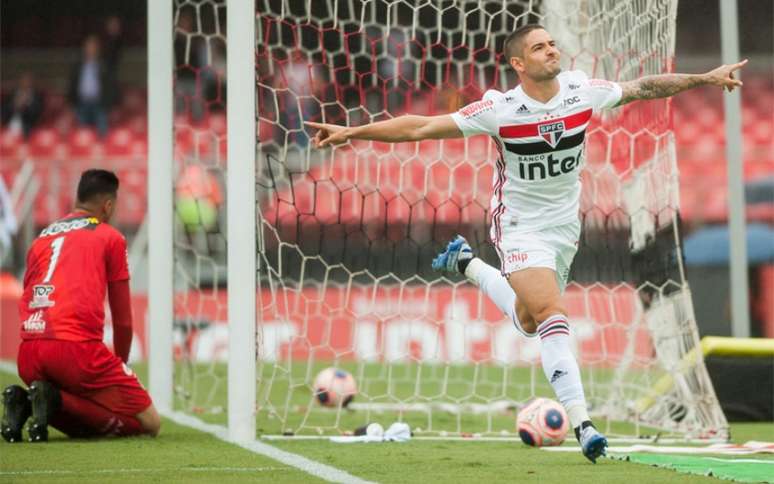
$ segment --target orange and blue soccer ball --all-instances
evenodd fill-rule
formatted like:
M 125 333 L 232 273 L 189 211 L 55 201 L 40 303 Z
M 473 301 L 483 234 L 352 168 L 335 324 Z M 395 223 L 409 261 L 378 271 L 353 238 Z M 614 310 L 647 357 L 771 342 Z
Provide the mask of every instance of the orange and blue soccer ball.
M 357 386 L 354 377 L 347 371 L 331 367 L 321 371 L 316 377 L 314 381 L 314 396 L 321 405 L 329 407 L 345 407 L 350 404 L 357 392 Z
M 520 411 L 517 418 L 517 430 L 522 441 L 527 445 L 536 447 L 561 445 L 565 439 L 570 426 L 568 416 L 562 405 L 555 401 L 547 398 L 535 398 L 527 403 Z

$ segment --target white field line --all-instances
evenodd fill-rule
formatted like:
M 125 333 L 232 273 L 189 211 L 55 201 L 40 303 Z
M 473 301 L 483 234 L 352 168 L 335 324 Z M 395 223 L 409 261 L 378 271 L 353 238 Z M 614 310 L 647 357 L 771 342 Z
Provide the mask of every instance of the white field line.
M 756 463 L 763 464 L 774 465 L 774 460 L 750 459 L 730 459 L 711 457 L 707 457 L 708 460 L 718 461 L 722 462 L 731 463 Z
M 418 436 L 414 435 L 411 440 L 422 441 L 442 441 L 465 442 L 522 442 L 518 436 L 479 436 L 463 437 L 458 435 L 438 436 Z M 609 443 L 622 444 L 680 444 L 693 443 L 694 441 L 684 439 L 672 438 L 661 438 L 656 441 L 652 439 L 628 438 L 617 438 L 613 437 L 607 439 Z M 332 435 L 295 435 L 291 436 L 281 435 L 263 435 L 260 439 L 269 441 L 296 440 L 329 440 Z M 716 443 L 724 443 L 726 441 L 704 440 L 694 442 L 705 444 L 709 442 Z M 579 446 L 572 444 L 569 446 L 562 446 L 563 449 L 568 447 L 578 450 Z
M 282 450 L 260 441 L 256 440 L 248 442 L 233 442 L 228 437 L 228 431 L 226 427 L 207 423 L 189 415 L 179 412 L 171 412 L 164 415 L 177 423 L 212 435 L 222 440 L 239 446 L 253 452 L 270 458 L 303 471 L 318 478 L 331 482 L 354 484 L 370 484 L 370 481 L 363 480 L 344 471 L 312 460 L 297 454 Z
M 181 425 L 213 435 L 219 439 L 239 446 L 255 453 L 260 454 L 307 473 L 326 481 L 350 484 L 370 484 L 371 482 L 359 478 L 337 468 L 314 461 L 303 456 L 282 450 L 265 443 L 256 440 L 249 442 L 232 442 L 228 437 L 228 431 L 226 427 L 206 423 L 194 417 L 178 412 L 170 412 L 163 415 Z M 16 365 L 6 360 L 0 360 L 0 371 L 15 374 L 17 373 Z M 69 472 L 67 471 L 38 471 L 47 473 L 52 472 Z M 0 475 L 13 475 L 1 471 Z M 215 470 L 220 470 L 225 468 L 211 468 Z M 104 470 L 105 474 L 113 471 Z
M 15 363 L 11 361 L 7 360 L 0 360 L 0 371 L 1 371 L 15 375 L 17 374 L 17 368 Z
M 72 475 L 95 474 L 101 475 L 112 474 L 136 474 L 157 473 L 172 472 L 176 473 L 185 472 L 224 472 L 228 473 L 245 472 L 261 472 L 282 471 L 291 470 L 290 467 L 194 467 L 189 468 L 183 467 L 181 468 L 127 468 L 105 469 L 77 470 L 46 470 L 0 471 L 0 476 L 5 476 L 64 475 Z
M 748 455 L 758 453 L 754 449 L 724 448 L 709 446 L 703 446 L 691 447 L 679 446 L 675 447 L 667 446 L 634 445 L 626 447 L 618 447 L 612 446 L 607 448 L 607 453 L 617 454 L 640 453 L 673 454 L 690 454 L 699 455 L 704 454 L 727 455 Z M 580 447 L 543 447 L 540 449 L 552 452 L 577 452 Z

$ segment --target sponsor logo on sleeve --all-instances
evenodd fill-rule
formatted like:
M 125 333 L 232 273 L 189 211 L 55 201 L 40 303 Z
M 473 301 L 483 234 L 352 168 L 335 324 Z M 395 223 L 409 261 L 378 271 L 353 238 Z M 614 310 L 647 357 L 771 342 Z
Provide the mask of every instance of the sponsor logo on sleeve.
M 467 119 L 477 116 L 484 112 L 492 110 L 494 105 L 494 101 L 490 100 L 485 100 L 473 103 L 459 110 L 459 114 L 460 114 Z
M 50 300 L 49 296 L 54 292 L 55 288 L 53 285 L 43 284 L 34 285 L 32 289 L 32 299 L 29 304 L 29 308 L 32 309 L 46 308 L 54 306 L 55 302 Z
M 40 333 L 44 332 L 46 327 L 46 322 L 43 318 L 43 310 L 39 310 L 30 315 L 30 317 L 22 323 L 23 330 L 27 332 Z

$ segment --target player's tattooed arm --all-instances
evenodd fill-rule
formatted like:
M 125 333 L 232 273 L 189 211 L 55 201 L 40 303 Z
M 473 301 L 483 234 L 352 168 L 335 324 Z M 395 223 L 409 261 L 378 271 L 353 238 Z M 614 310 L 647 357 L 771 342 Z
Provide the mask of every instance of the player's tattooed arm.
M 721 66 L 704 74 L 669 74 L 645 76 L 635 80 L 621 83 L 622 97 L 617 105 L 623 105 L 636 100 L 645 100 L 669 97 L 695 87 L 707 85 L 714 85 L 730 91 L 737 87 L 742 86 L 742 82 L 734 77 L 734 71 L 741 69 L 748 61 L 744 60 L 739 63 Z
M 305 124 L 318 130 L 312 141 L 313 146 L 318 148 L 345 143 L 350 139 L 371 140 L 386 142 L 418 141 L 428 139 L 460 138 L 464 135 L 450 115 L 428 116 L 404 115 L 396 118 L 377 122 L 357 127 L 351 127 L 305 121 Z

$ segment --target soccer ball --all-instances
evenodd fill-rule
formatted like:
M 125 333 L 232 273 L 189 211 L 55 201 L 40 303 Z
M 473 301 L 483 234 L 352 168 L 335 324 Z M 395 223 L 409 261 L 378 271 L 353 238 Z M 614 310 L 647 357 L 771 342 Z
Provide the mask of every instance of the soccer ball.
M 565 410 L 562 405 L 553 400 L 545 398 L 534 398 L 519 412 L 517 419 L 517 430 L 522 441 L 527 445 L 536 447 L 561 445 L 565 439 L 569 428 L 569 420 Z
M 331 367 L 321 371 L 316 377 L 314 381 L 314 387 L 315 397 L 321 405 L 331 407 L 347 407 L 354 397 L 357 392 L 357 388 L 355 380 L 349 372 Z

